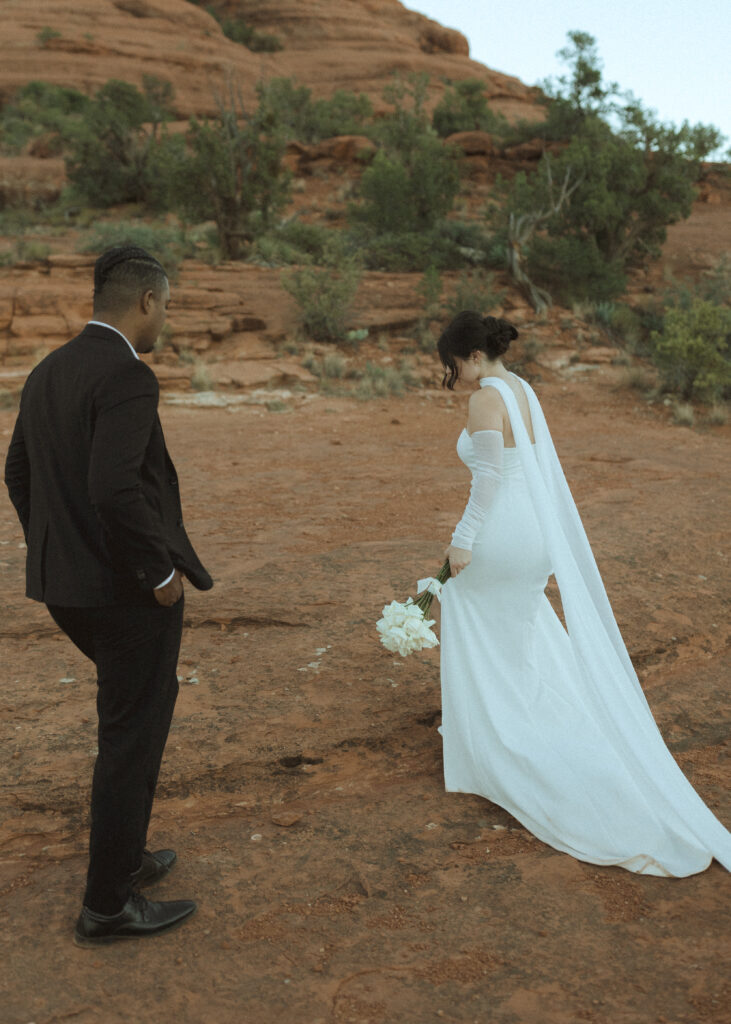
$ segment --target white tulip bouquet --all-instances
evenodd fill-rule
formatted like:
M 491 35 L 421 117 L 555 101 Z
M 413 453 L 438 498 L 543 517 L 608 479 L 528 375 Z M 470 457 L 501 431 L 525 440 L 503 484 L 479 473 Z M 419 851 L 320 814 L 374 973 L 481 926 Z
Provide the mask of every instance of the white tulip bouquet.
M 417 594 L 424 592 L 416 602 L 410 596 L 404 604 L 394 601 L 383 607 L 382 616 L 376 625 L 382 643 L 387 650 L 405 657 L 409 654 L 427 648 L 433 648 L 439 645 L 439 641 L 431 627 L 436 622 L 426 617 L 435 596 L 439 597 L 442 586 L 451 575 L 449 561 L 446 560 L 436 577 L 432 577 L 418 581 Z

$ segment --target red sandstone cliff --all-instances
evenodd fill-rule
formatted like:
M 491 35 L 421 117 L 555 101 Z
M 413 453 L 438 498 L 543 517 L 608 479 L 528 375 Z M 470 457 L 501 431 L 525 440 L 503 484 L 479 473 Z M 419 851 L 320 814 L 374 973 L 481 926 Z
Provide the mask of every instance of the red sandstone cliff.
M 34 78 L 91 91 L 113 76 L 139 85 L 144 74 L 153 74 L 174 84 L 179 115 L 199 114 L 214 110 L 214 95 L 232 75 L 248 97 L 253 96 L 255 82 L 263 77 L 294 76 L 322 97 L 340 88 L 366 93 L 376 104 L 393 72 L 429 72 L 435 96 L 442 89 L 441 79 L 484 78 L 494 108 L 512 118 L 535 116 L 535 91 L 512 77 L 489 70 L 470 59 L 467 40 L 459 33 L 407 9 L 397 0 L 271 0 L 266 3 L 239 0 L 221 5 L 228 16 L 238 15 L 259 30 L 278 35 L 285 47 L 277 53 L 255 53 L 225 37 L 218 22 L 204 9 L 182 0 L 0 0 L 3 29 L 3 59 L 0 69 L 0 102 Z M 47 28 L 60 34 L 41 43 L 38 35 Z

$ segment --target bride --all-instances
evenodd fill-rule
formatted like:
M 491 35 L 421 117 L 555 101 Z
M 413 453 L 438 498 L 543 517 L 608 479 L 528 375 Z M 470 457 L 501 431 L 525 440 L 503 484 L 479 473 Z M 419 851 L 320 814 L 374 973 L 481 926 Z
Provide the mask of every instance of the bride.
M 442 589 L 441 640 L 442 731 L 446 790 L 481 795 L 506 809 L 540 840 L 583 861 L 654 875 L 685 876 L 704 870 L 714 857 L 731 871 L 731 837 L 690 785 L 665 745 L 648 706 L 615 621 L 592 552 L 558 460 L 540 404 L 529 383 L 506 370 L 500 359 L 518 333 L 509 322 L 466 310 L 455 317 L 439 339 L 439 355 L 445 370 L 445 386 L 480 384 L 470 397 L 467 427 L 458 438 L 457 453 L 473 474 L 469 500 L 447 550 L 452 576 Z M 551 573 L 557 578 L 566 625 L 565 630 L 543 591 Z

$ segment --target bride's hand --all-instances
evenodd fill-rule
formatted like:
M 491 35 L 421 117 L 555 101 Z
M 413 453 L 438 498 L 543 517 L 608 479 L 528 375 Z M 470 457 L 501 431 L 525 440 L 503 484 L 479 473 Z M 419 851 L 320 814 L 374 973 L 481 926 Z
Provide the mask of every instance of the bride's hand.
M 452 578 L 456 576 L 471 563 L 472 551 L 451 545 L 445 550 L 445 556 L 449 559 Z

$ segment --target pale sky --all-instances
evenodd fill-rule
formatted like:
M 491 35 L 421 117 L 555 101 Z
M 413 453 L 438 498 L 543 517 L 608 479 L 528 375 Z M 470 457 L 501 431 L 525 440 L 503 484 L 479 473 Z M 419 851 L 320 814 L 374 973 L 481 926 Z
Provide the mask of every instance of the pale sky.
M 617 81 L 622 89 L 630 89 L 648 107 L 656 111 L 661 120 L 679 124 L 684 120 L 716 125 L 726 137 L 725 150 L 731 145 L 731 0 L 558 0 L 405 0 L 405 6 L 424 14 L 446 26 L 459 29 L 469 40 L 472 58 L 493 69 L 517 76 L 527 85 L 539 84 L 542 79 L 562 74 L 564 69 L 554 54 L 566 44 L 566 32 L 576 29 L 589 32 L 596 39 L 606 81 Z

